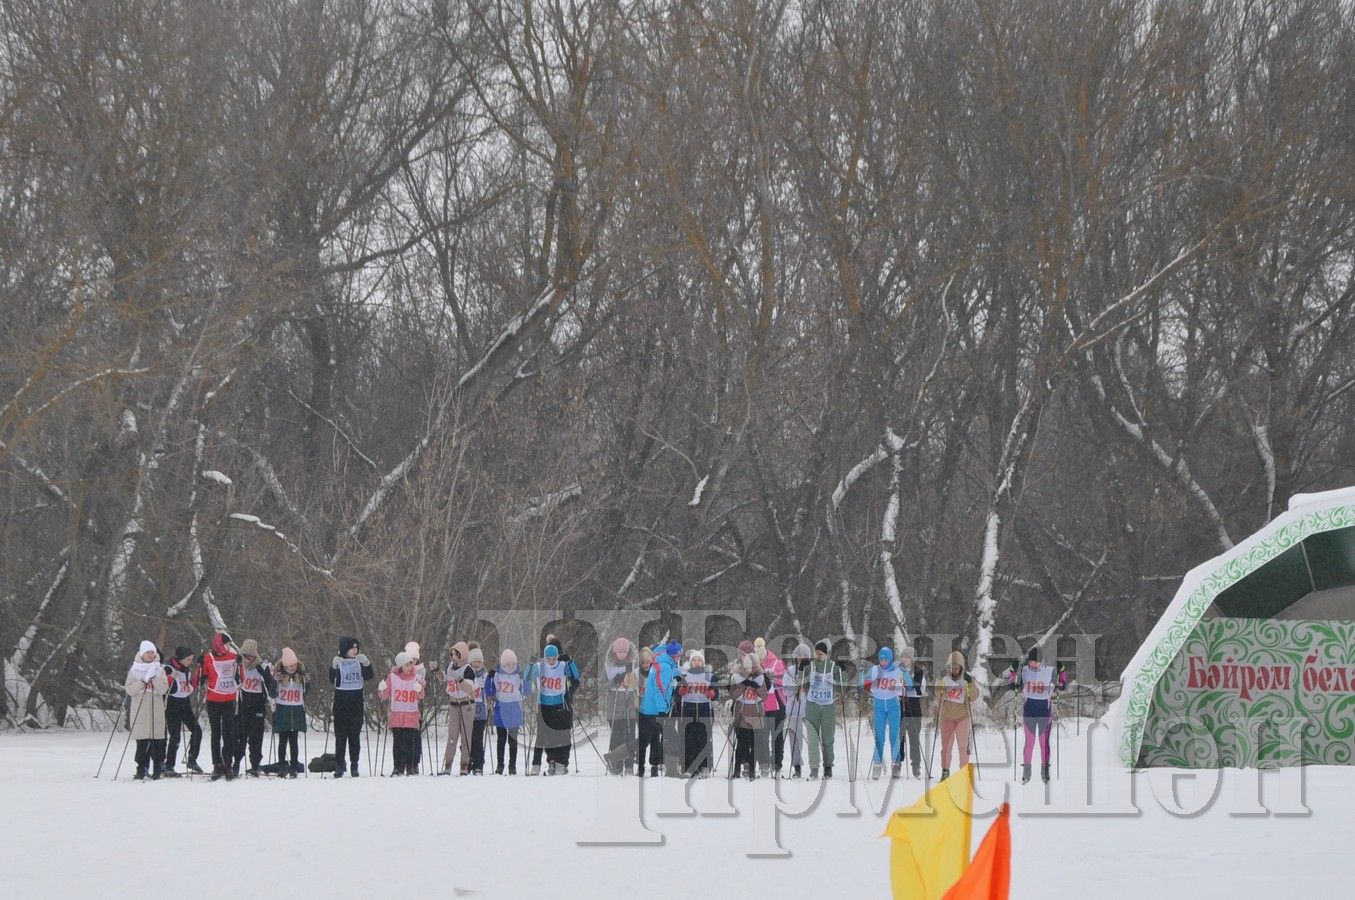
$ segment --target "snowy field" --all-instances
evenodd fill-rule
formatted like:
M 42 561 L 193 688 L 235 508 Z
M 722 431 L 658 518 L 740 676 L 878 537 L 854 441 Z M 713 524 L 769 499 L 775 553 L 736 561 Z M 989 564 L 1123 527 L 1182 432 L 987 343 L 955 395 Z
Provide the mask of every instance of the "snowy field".
M 889 896 L 888 840 L 878 839 L 887 811 L 914 802 L 924 788 L 915 780 L 848 783 L 842 731 L 835 779 L 832 783 L 796 782 L 607 778 L 588 743 L 578 750 L 581 774 L 555 778 L 460 777 L 378 778 L 343 779 L 133 782 L 130 750 L 117 781 L 110 780 L 124 736 L 117 735 L 102 779 L 93 779 L 108 734 L 70 732 L 0 735 L 0 792 L 6 814 L 0 860 L 8 896 L 189 897 L 294 896 L 570 897 L 636 895 L 648 897 L 771 896 L 820 892 L 857 897 Z M 1258 803 L 1256 772 L 1190 773 L 1167 770 L 1132 776 L 1104 765 L 1105 732 L 1091 742 L 1069 721 L 1063 723 L 1061 777 L 1049 786 L 1013 784 L 1009 733 L 980 732 L 978 812 L 992 811 L 1005 795 L 1013 803 L 1013 897 L 1291 897 L 1296 888 L 1326 889 L 1328 896 L 1349 896 L 1355 861 L 1342 847 L 1355 830 L 1355 767 L 1317 767 L 1261 777 L 1264 805 Z M 987 827 L 988 816 L 975 823 L 974 847 Z

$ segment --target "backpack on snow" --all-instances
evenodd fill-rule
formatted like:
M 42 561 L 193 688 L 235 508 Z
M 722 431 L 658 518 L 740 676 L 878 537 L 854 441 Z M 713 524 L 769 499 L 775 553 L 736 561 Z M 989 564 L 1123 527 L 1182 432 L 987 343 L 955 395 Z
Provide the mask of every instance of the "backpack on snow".
M 338 767 L 338 758 L 335 754 L 326 752 L 311 760 L 309 764 L 309 771 L 317 773 L 331 773 L 336 771 Z

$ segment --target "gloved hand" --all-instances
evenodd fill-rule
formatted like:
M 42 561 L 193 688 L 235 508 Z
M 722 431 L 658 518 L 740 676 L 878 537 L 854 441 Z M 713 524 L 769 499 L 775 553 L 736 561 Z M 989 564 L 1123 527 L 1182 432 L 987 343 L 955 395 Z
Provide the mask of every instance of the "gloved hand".
M 625 673 L 620 673 L 613 677 L 612 684 L 620 688 L 623 685 Z
M 337 668 L 342 663 L 342 658 L 337 655 L 333 657 L 331 665 L 333 668 Z
M 378 687 L 379 691 L 385 691 L 387 688 L 387 683 L 384 679 L 379 682 Z
M 370 666 L 370 661 L 366 655 L 360 652 L 356 658 L 359 663 L 363 666 Z
M 425 694 L 425 685 L 421 682 L 418 686 L 417 690 L 417 694 L 419 698 L 423 698 Z

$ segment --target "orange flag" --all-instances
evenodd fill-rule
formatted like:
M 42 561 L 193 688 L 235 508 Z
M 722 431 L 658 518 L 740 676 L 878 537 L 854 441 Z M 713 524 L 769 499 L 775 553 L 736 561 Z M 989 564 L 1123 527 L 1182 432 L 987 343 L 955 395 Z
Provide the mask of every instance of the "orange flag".
M 944 900 L 1007 900 L 1010 886 L 1010 849 L 1009 804 L 1004 803 L 996 820 L 990 828 L 968 868 L 960 878 L 944 895 Z

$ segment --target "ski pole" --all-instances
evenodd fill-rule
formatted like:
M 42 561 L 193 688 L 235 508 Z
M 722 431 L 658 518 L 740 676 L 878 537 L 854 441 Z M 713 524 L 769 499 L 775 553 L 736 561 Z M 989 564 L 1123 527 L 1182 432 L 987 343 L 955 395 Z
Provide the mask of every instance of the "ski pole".
M 122 719 L 124 708 L 120 704 L 117 716 L 110 731 L 110 735 L 98 768 L 94 777 L 95 779 L 99 778 L 105 761 L 112 743 Z
M 125 755 L 135 729 L 136 722 L 139 718 L 140 709 L 145 697 L 145 690 L 139 698 L 136 712 L 129 721 L 128 734 L 126 741 L 112 780 L 116 781 L 122 764 L 125 759 Z
M 435 692 L 433 700 L 433 744 L 429 754 L 428 767 L 428 775 L 435 776 L 437 772 L 436 753 L 441 747 L 439 728 L 439 724 L 441 701 L 440 692 Z
M 930 745 L 926 755 L 926 776 L 929 783 L 932 779 L 933 766 L 932 764 L 939 733 L 940 697 L 934 698 L 934 710 L 933 733 L 931 737 Z

